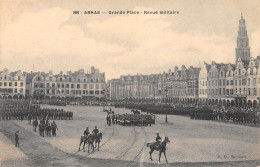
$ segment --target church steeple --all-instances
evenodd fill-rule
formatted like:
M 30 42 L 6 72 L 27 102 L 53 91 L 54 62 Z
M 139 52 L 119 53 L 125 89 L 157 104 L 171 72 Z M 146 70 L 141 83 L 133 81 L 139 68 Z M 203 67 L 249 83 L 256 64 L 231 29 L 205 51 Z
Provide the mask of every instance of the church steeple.
M 243 15 L 241 12 L 241 19 L 239 21 L 239 27 L 237 39 L 236 57 L 236 61 L 239 59 L 237 58 L 241 58 L 241 60 L 244 60 L 249 61 L 250 59 L 250 51 L 248 38 L 247 33 L 245 22 L 245 18 L 244 20 Z

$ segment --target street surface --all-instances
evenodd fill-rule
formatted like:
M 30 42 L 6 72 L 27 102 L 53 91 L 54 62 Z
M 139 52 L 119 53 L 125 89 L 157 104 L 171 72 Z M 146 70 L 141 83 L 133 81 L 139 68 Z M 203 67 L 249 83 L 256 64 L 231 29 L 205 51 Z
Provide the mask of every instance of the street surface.
M 0 166 L 103 166 L 138 166 L 142 167 L 147 166 L 236 166 L 260 166 L 260 151 L 259 138 L 260 128 L 210 121 L 192 120 L 188 117 L 168 115 L 169 124 L 164 124 L 165 119 L 165 115 L 156 115 L 156 124 L 151 126 L 144 127 L 134 126 L 122 126 L 118 125 L 106 126 L 106 115 L 102 107 L 80 106 L 68 106 L 64 107 L 46 106 L 42 107 L 61 108 L 67 111 L 74 111 L 74 120 L 55 120 L 58 126 L 57 137 L 40 137 L 38 132 L 33 132 L 31 125 L 28 125 L 27 121 L 0 121 Z M 87 126 L 92 130 L 96 124 L 103 134 L 103 138 L 100 144 L 100 151 L 87 153 L 88 146 L 85 152 L 78 150 L 80 138 Z M 165 163 L 164 155 L 162 155 L 160 164 L 157 163 L 158 159 L 158 151 L 153 152 L 153 162 L 149 158 L 149 149 L 146 144 L 155 141 L 156 133 L 158 132 L 163 140 L 166 135 L 171 141 L 167 146 L 167 157 L 169 164 Z M 20 148 L 14 147 L 14 134 L 16 130 L 20 130 Z M 129 109 L 115 108 L 112 107 L 116 114 L 130 113 Z

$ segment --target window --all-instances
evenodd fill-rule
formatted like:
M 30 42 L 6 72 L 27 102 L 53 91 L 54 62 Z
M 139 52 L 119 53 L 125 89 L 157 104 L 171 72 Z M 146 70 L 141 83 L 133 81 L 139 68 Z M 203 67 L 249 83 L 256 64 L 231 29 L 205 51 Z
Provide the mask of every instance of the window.
M 18 76 L 18 80 L 21 80 L 20 76 Z
M 99 89 L 99 84 L 96 84 L 95 87 L 95 89 Z
M 74 88 L 74 84 L 71 84 L 71 88 Z
M 231 84 L 229 85 L 233 85 L 233 80 L 231 80 Z
M 93 89 L 93 84 L 90 84 L 89 87 L 89 89 Z
M 226 95 L 229 95 L 229 89 L 226 89 Z
M 23 82 L 20 82 L 20 86 L 22 87 L 23 86 Z
M 229 85 L 229 80 L 227 80 L 227 85 Z
M 241 80 L 239 80 L 239 85 L 241 85 Z
M 20 93 L 23 93 L 23 88 L 21 88 L 20 91 Z
M 60 78 L 60 81 L 62 81 L 62 78 Z
M 60 88 L 60 83 L 59 84 L 58 82 L 57 87 Z
M 239 75 L 241 75 L 241 69 L 239 69 Z
M 256 97 L 257 93 L 256 88 L 254 88 L 254 94 Z
M 231 76 L 231 72 L 230 70 L 228 76 L 230 77 Z
M 223 88 L 223 95 L 225 95 L 225 88 Z
M 250 85 L 250 78 L 248 78 L 248 85 Z
M 235 80 L 235 84 L 237 87 L 237 80 Z
M 17 93 L 17 88 L 15 88 L 14 91 L 14 93 Z
M 87 84 L 84 84 L 84 89 L 87 89 Z
M 248 88 L 248 95 L 250 95 L 250 88 Z
M 48 95 L 50 91 L 48 88 L 46 92 Z
M 242 81 L 242 85 L 246 85 L 246 79 L 243 79 Z
M 77 89 L 80 89 L 80 84 L 77 84 Z
M 253 78 L 253 85 L 256 85 L 256 78 Z
M 15 82 L 15 86 L 17 86 L 17 82 Z
M 66 90 L 66 94 L 69 94 L 69 90 Z M 68 85 L 68 84 L 67 83 L 67 85 Z
M 55 87 L 55 83 L 52 83 L 52 87 Z
M 80 82 L 80 79 L 78 79 L 78 82 Z
M 0 86 L 2 86 L 2 82 L 0 82 Z
M 45 85 L 48 87 L 51 85 L 48 83 Z
M 230 89 L 230 95 L 233 95 L 233 89 Z
M 221 80 L 219 80 L 219 86 L 221 86 Z
M 62 82 L 62 88 L 64 88 L 64 84 Z
M 96 82 L 98 83 L 98 78 L 96 78 Z
M 69 88 L 69 84 L 66 84 L 66 88 Z
M 9 86 L 12 86 L 12 82 L 9 82 Z

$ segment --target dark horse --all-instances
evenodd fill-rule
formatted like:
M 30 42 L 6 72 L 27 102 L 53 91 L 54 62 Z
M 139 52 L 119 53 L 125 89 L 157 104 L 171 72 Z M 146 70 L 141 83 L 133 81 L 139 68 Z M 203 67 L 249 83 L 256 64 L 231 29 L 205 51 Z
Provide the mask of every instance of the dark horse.
M 94 151 L 94 147 L 93 142 L 94 144 L 94 138 L 93 134 L 90 134 L 87 139 L 88 147 L 88 152 L 89 154 L 89 150 L 90 146 L 91 146 L 93 153 Z
M 83 149 L 85 153 L 85 144 L 87 143 L 88 137 L 86 136 L 81 136 L 80 140 L 79 151 L 80 151 L 81 144 L 84 143 L 83 145 Z
M 95 149 L 98 142 L 98 150 L 99 152 L 99 147 L 102 137 L 102 133 L 101 132 L 99 133 L 94 137 L 95 147 Z
M 171 142 L 170 141 L 166 136 L 164 140 L 158 148 L 157 145 L 159 145 L 155 142 L 151 143 L 147 143 L 147 147 L 151 146 L 150 147 L 151 151 L 149 152 L 150 156 L 150 159 L 153 160 L 152 158 L 152 154 L 154 150 L 159 151 L 159 159 L 158 161 L 160 162 L 161 155 L 163 152 L 166 160 L 166 163 L 168 163 L 166 156 L 166 144 Z

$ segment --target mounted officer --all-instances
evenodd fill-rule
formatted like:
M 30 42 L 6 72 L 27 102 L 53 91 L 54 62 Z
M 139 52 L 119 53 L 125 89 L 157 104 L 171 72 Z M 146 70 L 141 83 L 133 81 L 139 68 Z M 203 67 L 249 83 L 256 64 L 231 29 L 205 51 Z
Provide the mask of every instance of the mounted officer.
M 94 138 L 96 138 L 98 133 L 99 133 L 99 129 L 98 131 L 97 126 L 95 126 L 95 130 L 94 128 L 92 132 L 94 136 Z
M 159 134 L 160 133 L 157 133 L 156 140 L 156 148 L 159 148 L 161 145 L 161 140 L 162 140 Z
M 90 132 L 89 133 L 89 128 L 87 126 L 85 132 L 84 130 L 84 135 L 85 137 L 89 136 Z

